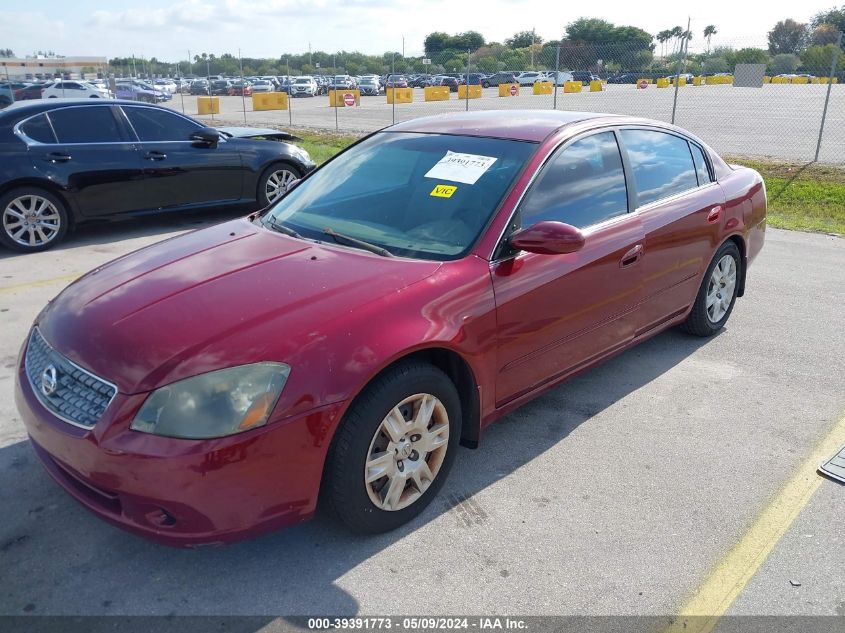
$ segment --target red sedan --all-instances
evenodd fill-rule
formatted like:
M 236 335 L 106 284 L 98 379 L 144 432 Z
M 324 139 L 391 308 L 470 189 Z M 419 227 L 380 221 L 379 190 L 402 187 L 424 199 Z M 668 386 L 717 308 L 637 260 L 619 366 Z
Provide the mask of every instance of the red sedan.
M 464 112 L 405 122 L 369 136 L 297 183 L 269 210 L 153 245 L 95 270 L 71 285 L 42 311 L 22 349 L 15 398 L 37 454 L 54 480 L 95 514 L 126 529 L 174 546 L 229 542 L 311 517 L 319 500 L 328 503 L 350 529 L 372 533 L 396 528 L 422 511 L 440 489 L 461 444 L 477 447 L 485 426 L 563 380 L 671 326 L 680 325 L 695 336 L 710 336 L 724 326 L 744 288 L 747 268 L 764 244 L 767 193 L 758 173 L 727 164 L 698 138 L 676 127 L 649 120 L 574 112 Z

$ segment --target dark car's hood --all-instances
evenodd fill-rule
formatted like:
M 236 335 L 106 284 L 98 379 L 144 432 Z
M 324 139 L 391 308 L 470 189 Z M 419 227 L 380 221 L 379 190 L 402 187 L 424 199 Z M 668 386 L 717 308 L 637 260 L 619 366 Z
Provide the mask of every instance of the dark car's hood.
M 218 130 L 231 137 L 238 138 L 261 138 L 284 141 L 297 141 L 302 139 L 294 135 L 283 131 L 266 128 L 244 127 L 217 127 Z
M 122 393 L 141 393 L 176 380 L 225 367 L 266 360 L 287 361 L 294 359 L 310 342 L 325 339 L 323 326 L 334 320 L 346 320 L 369 302 L 396 292 L 435 273 L 439 263 L 387 258 L 355 250 L 302 241 L 257 227 L 246 220 L 237 220 L 165 241 L 114 261 L 82 277 L 59 295 L 38 318 L 42 334 L 58 351 L 98 375 L 115 383 Z

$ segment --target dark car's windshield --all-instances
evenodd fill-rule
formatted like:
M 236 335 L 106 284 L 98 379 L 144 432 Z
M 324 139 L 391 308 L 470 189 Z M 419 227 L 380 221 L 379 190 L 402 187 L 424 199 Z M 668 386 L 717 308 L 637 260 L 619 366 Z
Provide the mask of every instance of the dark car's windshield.
M 508 189 L 538 145 L 530 142 L 462 136 L 383 132 L 363 141 L 323 167 L 278 202 L 269 213 L 274 221 L 285 225 L 305 237 L 324 240 L 326 228 L 384 248 L 394 255 L 439 260 L 455 259 L 465 254 L 474 243 Z

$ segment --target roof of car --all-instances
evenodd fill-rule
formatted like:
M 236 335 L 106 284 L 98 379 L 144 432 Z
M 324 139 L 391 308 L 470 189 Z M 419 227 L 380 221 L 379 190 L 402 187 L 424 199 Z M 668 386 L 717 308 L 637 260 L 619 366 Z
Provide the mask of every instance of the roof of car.
M 126 99 L 105 99 L 77 98 L 64 98 L 60 99 L 51 99 L 18 101 L 12 104 L 0 111 L 0 120 L 8 116 L 17 120 L 33 114 L 58 108 L 76 105 L 149 105 Z
M 396 124 L 386 129 L 390 131 L 451 134 L 474 136 L 486 136 L 519 140 L 540 142 L 560 128 L 566 125 L 589 119 L 616 116 L 600 113 L 542 110 L 495 110 L 444 114 L 424 117 Z

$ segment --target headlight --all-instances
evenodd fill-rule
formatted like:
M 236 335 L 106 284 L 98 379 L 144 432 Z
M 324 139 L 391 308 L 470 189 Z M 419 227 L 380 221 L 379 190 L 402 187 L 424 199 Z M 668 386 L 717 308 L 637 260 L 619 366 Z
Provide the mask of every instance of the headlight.
M 304 162 L 308 163 L 313 162 L 308 152 L 299 146 L 291 144 L 290 149 L 291 154 L 300 158 Z
M 264 425 L 277 401 L 290 372 L 290 367 L 284 364 L 267 362 L 240 366 L 211 372 L 176 382 L 158 389 L 150 394 L 135 417 L 130 428 L 134 430 L 158 435 L 190 439 L 201 439 L 221 437 L 238 433 Z

